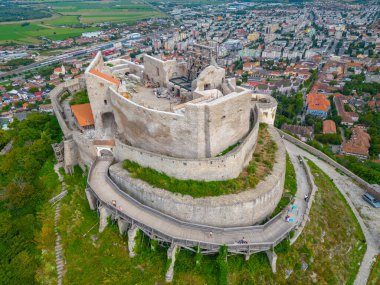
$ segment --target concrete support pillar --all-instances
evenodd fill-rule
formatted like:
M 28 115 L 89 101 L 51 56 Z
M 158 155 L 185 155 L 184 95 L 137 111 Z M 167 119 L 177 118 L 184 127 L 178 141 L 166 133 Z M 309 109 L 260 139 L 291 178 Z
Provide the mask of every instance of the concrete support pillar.
M 132 259 L 135 255 L 136 257 L 136 254 L 134 250 L 135 244 L 135 240 L 137 233 L 139 229 L 137 226 L 133 225 L 132 226 L 128 231 L 128 245 L 129 255 Z
M 86 187 L 85 192 L 86 196 L 91 210 L 96 210 L 96 199 L 90 191 Z
M 174 267 L 176 258 L 176 254 L 178 249 L 178 246 L 177 245 L 173 243 L 168 250 L 167 254 L 168 262 L 170 262 L 170 265 L 166 273 L 165 278 L 166 282 L 172 282 L 174 274 Z
M 271 250 L 267 250 L 266 253 L 270 263 L 272 270 L 272 271 L 275 275 L 276 271 L 276 267 L 277 255 L 274 251 Z
M 248 252 L 245 256 L 245 260 L 248 261 L 249 261 L 250 257 L 250 255 Z
M 126 232 L 128 231 L 129 223 L 126 221 L 120 218 L 117 221 L 120 234 L 122 235 Z
M 100 218 L 99 225 L 99 233 L 103 232 L 106 227 L 108 224 L 108 217 L 112 216 L 111 215 L 111 213 L 109 209 L 103 206 L 99 207 Z

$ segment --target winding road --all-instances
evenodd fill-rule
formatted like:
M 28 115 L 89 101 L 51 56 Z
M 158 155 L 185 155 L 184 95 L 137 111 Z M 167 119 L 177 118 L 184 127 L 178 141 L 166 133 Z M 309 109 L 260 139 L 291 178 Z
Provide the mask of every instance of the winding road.
M 288 152 L 291 156 L 298 155 L 296 154 L 306 157 L 312 161 L 328 175 L 332 178 L 335 184 L 347 201 L 357 218 L 365 236 L 367 243 L 367 250 L 362 262 L 354 284 L 359 285 L 366 284 L 371 268 L 376 256 L 380 251 L 380 209 L 373 208 L 362 199 L 363 192 L 365 191 L 350 178 L 336 171 L 336 169 L 324 161 L 309 153 L 295 145 L 285 140 L 285 145 Z

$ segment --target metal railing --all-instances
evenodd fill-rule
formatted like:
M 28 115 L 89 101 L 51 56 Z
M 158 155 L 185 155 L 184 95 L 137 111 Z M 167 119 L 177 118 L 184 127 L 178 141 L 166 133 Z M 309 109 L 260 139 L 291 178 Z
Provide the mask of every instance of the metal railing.
M 157 229 L 152 228 L 141 222 L 129 216 L 115 207 L 107 201 L 103 201 L 92 187 L 90 182 L 93 169 L 98 160 L 108 160 L 112 163 L 111 159 L 107 157 L 100 157 L 95 160 L 90 169 L 87 181 L 88 188 L 99 202 L 101 200 L 102 205 L 108 208 L 116 216 L 121 217 L 132 224 L 136 225 L 148 235 L 152 238 L 161 240 L 165 242 L 173 243 L 174 242 L 185 247 L 199 247 L 207 253 L 217 252 L 220 246 L 224 244 L 205 240 L 196 240 L 185 238 L 179 238 L 174 236 L 170 236 Z M 235 231 L 240 233 L 243 232 L 261 232 L 267 228 L 276 221 L 282 217 L 283 211 L 278 214 L 264 225 L 225 228 L 203 225 L 181 221 L 171 216 L 161 212 L 141 203 L 120 189 L 110 177 L 107 169 L 105 177 L 107 183 L 118 193 L 124 198 L 143 210 L 177 225 L 179 227 L 187 227 L 191 229 L 204 231 L 205 233 L 212 232 L 215 234 L 221 234 Z M 229 243 L 227 242 L 229 252 L 236 253 L 250 253 L 268 250 L 275 246 L 288 236 L 290 232 L 299 224 L 297 222 L 285 230 L 282 234 L 272 241 L 266 242 L 249 242 L 245 244 L 240 244 L 235 241 Z

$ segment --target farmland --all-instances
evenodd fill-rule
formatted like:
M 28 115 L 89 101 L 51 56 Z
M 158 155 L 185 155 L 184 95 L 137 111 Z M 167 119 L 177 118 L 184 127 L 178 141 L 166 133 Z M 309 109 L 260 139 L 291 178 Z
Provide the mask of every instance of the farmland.
M 78 36 L 82 33 L 88 31 L 92 31 L 96 28 L 71 28 L 57 27 L 41 24 L 35 24 L 33 23 L 26 26 L 23 26 L 19 24 L 1 25 L 0 28 L 1 31 L 0 36 L 0 43 L 8 42 L 25 43 L 36 44 L 40 42 L 40 38 L 44 37 L 48 38 L 52 40 L 61 40 L 66 38 Z
M 119 22 L 132 23 L 138 20 L 154 17 L 163 16 L 162 13 L 155 10 L 149 6 L 141 2 L 135 1 L 120 1 L 103 2 L 58 2 L 51 5 L 54 11 L 63 15 L 75 15 L 79 17 L 81 23 L 85 23 L 114 22 Z
M 84 32 L 94 31 L 98 29 L 90 25 L 107 22 L 116 23 L 134 24 L 137 20 L 148 19 L 154 17 L 161 17 L 165 15 L 150 6 L 142 2 L 136 1 L 126 1 L 116 0 L 107 2 L 91 1 L 79 1 L 75 2 L 65 1 L 48 2 L 40 1 L 38 5 L 40 7 L 42 3 L 53 13 L 53 17 L 46 19 L 36 19 L 10 23 L 4 22 L 0 23 L 0 43 L 5 43 L 10 42 L 35 44 L 40 43 L 43 37 L 53 40 L 60 40 L 71 37 L 77 36 Z

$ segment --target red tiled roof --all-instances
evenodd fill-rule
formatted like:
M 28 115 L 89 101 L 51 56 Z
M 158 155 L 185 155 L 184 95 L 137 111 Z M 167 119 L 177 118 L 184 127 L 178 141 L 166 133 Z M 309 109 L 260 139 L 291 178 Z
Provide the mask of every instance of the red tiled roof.
M 328 111 L 330 106 L 330 102 L 326 97 L 325 95 L 317 93 L 311 93 L 307 95 L 307 101 L 308 109 L 315 110 L 323 111 L 327 112 Z
M 99 77 L 112 83 L 116 85 L 119 85 L 120 83 L 120 81 L 116 79 L 111 76 L 101 72 L 95 69 L 91 69 L 90 72 L 90 73 Z
M 90 103 L 85 103 L 87 104 L 83 104 L 75 105 L 71 106 L 72 111 L 78 123 L 81 127 L 94 125 L 94 119 Z
M 352 134 L 350 140 L 342 145 L 342 152 L 351 154 L 364 156 L 368 157 L 369 155 L 370 139 L 370 135 L 362 128 L 358 126 L 357 126 L 352 129 Z
M 323 122 L 323 133 L 326 134 L 335 134 L 336 132 L 336 125 L 334 121 L 330 120 L 326 120 L 324 121 Z

